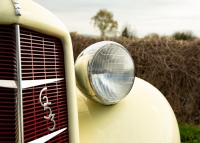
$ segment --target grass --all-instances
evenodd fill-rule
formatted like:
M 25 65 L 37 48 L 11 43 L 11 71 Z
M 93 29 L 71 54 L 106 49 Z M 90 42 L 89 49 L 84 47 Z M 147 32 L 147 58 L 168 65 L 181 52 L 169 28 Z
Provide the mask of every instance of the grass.
M 181 143 L 200 143 L 200 126 L 196 126 L 184 124 L 180 123 L 179 126 L 180 133 L 181 139 Z

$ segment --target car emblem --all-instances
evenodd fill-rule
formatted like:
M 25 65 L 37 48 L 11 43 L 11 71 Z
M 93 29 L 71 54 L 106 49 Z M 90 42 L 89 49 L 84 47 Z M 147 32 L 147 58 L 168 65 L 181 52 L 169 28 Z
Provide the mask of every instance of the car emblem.
M 51 103 L 51 102 L 48 101 L 48 97 L 47 96 L 43 96 L 43 100 L 46 100 L 46 103 L 43 104 L 42 102 L 42 98 L 41 100 L 42 96 L 41 98 L 43 91 L 47 90 L 47 87 L 46 87 L 42 89 L 39 96 L 39 100 L 41 104 L 44 108 L 44 111 L 49 110 L 49 115 L 48 116 L 44 116 L 44 119 L 50 120 L 51 118 L 51 120 L 54 124 L 52 128 L 47 128 L 51 131 L 53 131 L 55 129 L 56 123 L 54 119 L 55 114 L 53 114 L 51 108 L 47 106 L 52 104 Z

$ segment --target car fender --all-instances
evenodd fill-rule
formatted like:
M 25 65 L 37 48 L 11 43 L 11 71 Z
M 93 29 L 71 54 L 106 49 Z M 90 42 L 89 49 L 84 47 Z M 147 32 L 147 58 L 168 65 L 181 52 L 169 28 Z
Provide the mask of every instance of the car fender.
M 135 143 L 180 143 L 180 136 L 177 121 L 173 111 L 171 107 L 166 99 L 162 94 L 162 93 L 149 83 L 141 79 L 136 77 L 134 84 L 128 96 L 121 101 L 115 105 L 108 106 L 104 106 L 98 103 L 96 103 L 85 97 L 83 93 L 77 88 L 77 96 L 78 108 L 79 124 L 80 142 L 83 143 Z

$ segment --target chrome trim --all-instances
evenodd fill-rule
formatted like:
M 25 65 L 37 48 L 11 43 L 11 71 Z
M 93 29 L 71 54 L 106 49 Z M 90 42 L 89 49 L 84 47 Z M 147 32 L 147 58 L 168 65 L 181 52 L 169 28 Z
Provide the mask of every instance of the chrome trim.
M 54 79 L 49 79 L 35 80 L 23 80 L 22 82 L 22 86 L 23 90 L 25 88 L 34 87 L 32 86 L 37 86 L 50 83 L 62 80 L 65 78 L 56 78 Z
M 17 84 L 15 80 L 0 80 L 0 87 L 13 88 L 17 88 Z
M 68 128 L 64 128 L 62 129 L 61 129 L 57 131 L 54 132 L 42 137 L 37 139 L 27 143 L 42 143 L 46 142 L 57 135 L 66 130 Z
M 13 2 L 15 9 L 16 16 L 21 16 L 21 10 L 20 5 L 18 0 L 13 0 Z
M 51 102 L 48 101 L 48 97 L 47 96 L 43 96 L 43 99 L 42 96 L 43 91 L 47 90 L 47 87 L 44 87 L 41 91 L 39 97 L 39 101 L 44 108 L 44 110 L 45 112 L 48 108 L 49 112 L 49 115 L 48 116 L 44 116 L 44 119 L 49 120 L 51 120 L 54 124 L 55 125 L 51 128 L 47 128 L 51 131 L 54 131 L 56 124 L 55 119 L 54 121 L 55 114 L 53 114 L 51 108 L 47 106 L 52 104 L 51 103 Z M 43 100 L 46 99 L 46 103 L 43 104 L 42 102 L 42 98 Z
M 62 80 L 65 78 L 52 78 L 54 79 L 50 79 L 34 80 L 21 80 L 21 87 L 22 89 L 31 87 L 36 86 L 37 86 L 50 83 Z M 18 87 L 17 81 L 13 80 L 0 80 L 0 87 L 11 88 L 13 88 L 17 89 Z
M 20 28 L 18 24 L 15 25 L 16 46 L 16 50 L 17 64 L 17 83 L 18 87 L 17 98 L 17 109 L 18 113 L 17 117 L 18 125 L 18 142 L 20 143 L 24 143 L 24 133 L 23 116 L 23 109 L 22 92 L 22 81 L 21 64 L 21 54 L 20 37 Z

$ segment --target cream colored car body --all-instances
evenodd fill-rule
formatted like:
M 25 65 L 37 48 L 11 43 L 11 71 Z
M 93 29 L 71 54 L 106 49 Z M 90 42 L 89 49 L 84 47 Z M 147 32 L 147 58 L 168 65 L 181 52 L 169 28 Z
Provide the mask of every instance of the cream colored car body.
M 22 14 L 21 16 L 16 16 L 14 6 L 12 0 L 0 0 L 0 24 L 18 24 L 26 28 L 57 37 L 61 40 L 64 48 L 66 81 L 67 85 L 69 123 L 70 143 L 143 143 L 180 143 L 180 137 L 177 122 L 174 114 L 169 104 L 162 94 L 154 87 L 142 79 L 136 78 L 132 89 L 128 96 L 117 104 L 110 106 L 104 106 L 94 102 L 84 96 L 84 95 L 76 86 L 73 53 L 70 35 L 65 26 L 57 17 L 47 10 L 34 2 L 30 0 L 19 0 Z

